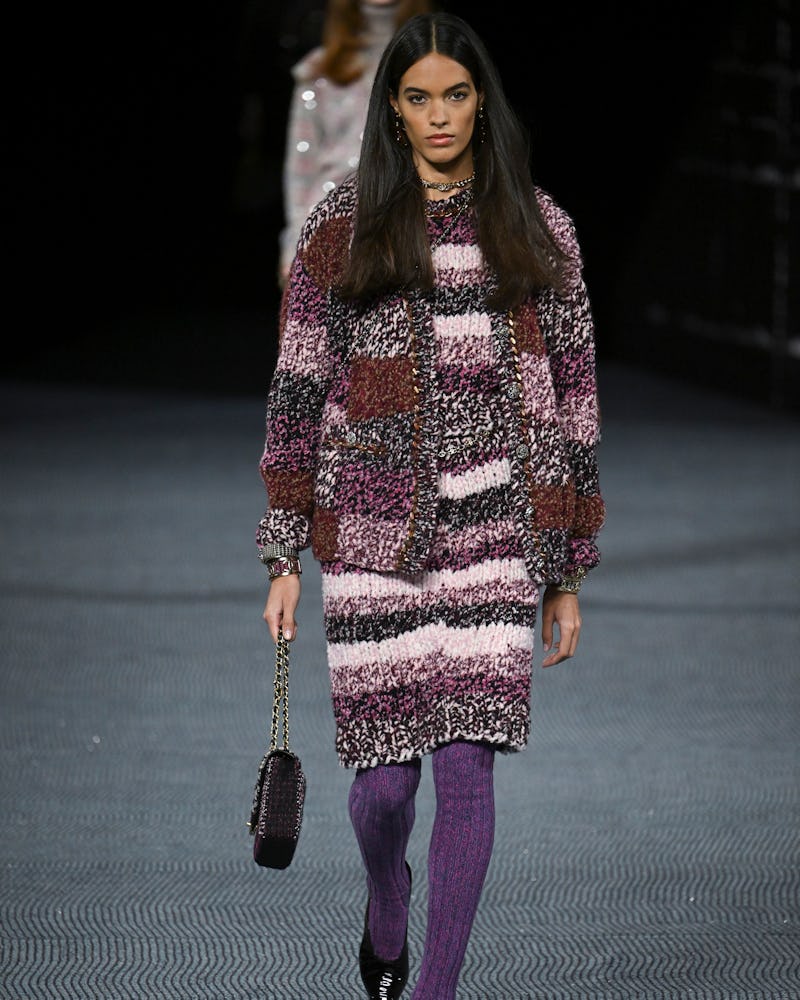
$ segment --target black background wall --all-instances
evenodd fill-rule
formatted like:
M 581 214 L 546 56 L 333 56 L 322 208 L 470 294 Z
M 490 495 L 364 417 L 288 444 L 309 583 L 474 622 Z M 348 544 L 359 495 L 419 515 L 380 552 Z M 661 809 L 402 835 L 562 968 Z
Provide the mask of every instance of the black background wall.
M 12 24 L 19 54 L 11 112 L 10 250 L 6 373 L 12 377 L 160 386 L 201 391 L 264 393 L 275 355 L 277 238 L 282 219 L 280 179 L 292 63 L 320 38 L 321 3 L 200 2 L 193 5 L 20 12 Z M 601 356 L 654 365 L 780 405 L 793 405 L 795 389 L 790 342 L 799 329 L 795 288 L 776 298 L 774 280 L 776 217 L 774 184 L 734 190 L 730 167 L 743 161 L 786 173 L 785 202 L 796 213 L 797 86 L 795 13 L 788 1 L 678 3 L 609 3 L 579 11 L 571 5 L 440 4 L 468 18 L 483 36 L 501 68 L 509 97 L 532 132 L 535 177 L 573 214 L 583 246 Z M 773 134 L 778 115 L 769 81 L 786 78 L 792 111 L 788 136 L 773 146 L 745 123 L 760 114 Z M 763 372 L 737 379 L 737 352 L 753 324 L 762 329 Z M 702 160 L 727 176 L 725 192 L 691 173 Z M 784 305 L 779 379 L 773 357 L 776 302 Z M 745 67 L 736 85 L 721 86 L 722 69 L 735 55 Z M 718 366 L 694 360 L 714 354 L 735 360 Z M 775 47 L 783 24 L 791 39 L 787 52 Z M 797 242 L 786 241 L 789 267 L 797 262 Z M 715 271 L 703 271 L 715 251 Z

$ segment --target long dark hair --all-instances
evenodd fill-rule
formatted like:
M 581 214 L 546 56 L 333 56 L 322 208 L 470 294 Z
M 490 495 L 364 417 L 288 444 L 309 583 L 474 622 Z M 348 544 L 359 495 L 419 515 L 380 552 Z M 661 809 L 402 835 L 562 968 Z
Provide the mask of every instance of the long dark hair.
M 513 308 L 531 293 L 548 286 L 561 288 L 564 257 L 542 218 L 531 173 L 528 134 L 507 101 L 498 72 L 481 39 L 465 21 L 452 14 L 438 12 L 414 16 L 398 30 L 384 52 L 372 88 L 357 176 L 358 196 L 354 236 L 339 290 L 346 299 L 366 299 L 402 288 L 432 288 L 433 269 L 425 219 L 424 198 L 409 146 L 398 142 L 394 113 L 388 95 L 397 95 L 401 78 L 410 66 L 434 51 L 465 66 L 483 99 L 485 126 L 473 135 L 473 156 L 475 167 L 474 201 L 480 249 L 496 280 L 486 302 L 491 308 Z

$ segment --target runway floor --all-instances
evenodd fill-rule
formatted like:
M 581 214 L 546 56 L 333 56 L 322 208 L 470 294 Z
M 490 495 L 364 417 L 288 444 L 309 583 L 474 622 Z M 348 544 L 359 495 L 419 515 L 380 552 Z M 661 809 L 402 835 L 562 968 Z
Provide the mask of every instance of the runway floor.
M 0 513 L 3 662 L 0 704 L 2 881 L 0 885 L 1 997 L 28 1000 L 357 1000 L 362 994 L 356 963 L 366 890 L 345 806 L 351 776 L 336 763 L 324 651 L 318 571 L 306 558 L 300 634 L 292 655 L 292 739 L 309 779 L 304 823 L 295 861 L 285 872 L 257 868 L 245 824 L 271 706 L 272 652 L 260 616 L 266 587 L 252 538 L 265 501 L 257 469 L 263 439 L 263 399 L 7 382 L 3 387 Z M 800 997 L 800 681 L 798 677 L 800 550 L 800 438 L 797 418 L 619 364 L 600 371 L 604 424 L 600 478 L 608 509 L 601 564 L 583 590 L 583 642 L 575 660 L 545 672 L 534 662 L 533 738 L 526 752 L 497 759 L 497 843 L 464 969 L 458 1000 L 795 1000 Z M 416 874 L 410 928 L 412 979 L 419 964 L 426 908 L 424 862 L 433 806 L 429 767 L 424 767 L 409 861 Z

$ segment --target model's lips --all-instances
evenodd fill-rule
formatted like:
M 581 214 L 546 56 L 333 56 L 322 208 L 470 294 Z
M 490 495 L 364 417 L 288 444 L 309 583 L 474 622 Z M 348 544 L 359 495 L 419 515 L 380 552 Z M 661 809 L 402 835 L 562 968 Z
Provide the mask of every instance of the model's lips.
M 447 134 L 437 134 L 426 137 L 426 141 L 432 145 L 437 146 L 443 146 L 453 142 L 454 136 Z

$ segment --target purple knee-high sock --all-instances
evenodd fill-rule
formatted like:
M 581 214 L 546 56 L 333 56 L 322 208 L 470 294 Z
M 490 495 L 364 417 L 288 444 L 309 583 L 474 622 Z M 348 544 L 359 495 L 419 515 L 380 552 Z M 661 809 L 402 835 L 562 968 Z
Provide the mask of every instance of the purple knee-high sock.
M 399 956 L 405 939 L 410 895 L 410 884 L 405 862 L 406 849 L 415 816 L 415 795 L 420 781 L 420 761 L 383 765 L 358 771 L 351 787 L 349 798 L 350 815 L 366 870 L 369 899 L 369 930 L 373 952 L 381 958 L 391 962 Z
M 468 742 L 454 742 L 433 752 L 433 774 L 436 793 L 436 809 L 428 859 L 429 892 L 427 930 L 419 980 L 410 1000 L 454 1000 L 456 987 L 491 856 L 494 837 L 493 749 L 487 745 Z

